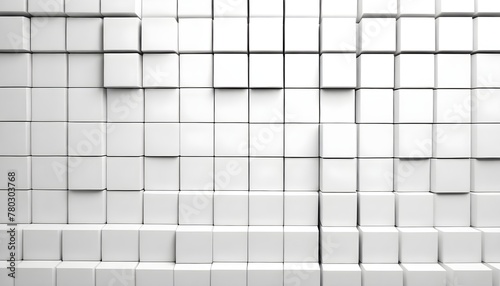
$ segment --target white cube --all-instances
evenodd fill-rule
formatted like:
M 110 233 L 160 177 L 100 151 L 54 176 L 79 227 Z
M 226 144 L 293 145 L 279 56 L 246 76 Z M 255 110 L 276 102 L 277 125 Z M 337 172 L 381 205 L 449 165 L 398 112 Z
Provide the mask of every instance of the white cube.
M 437 229 L 439 233 L 439 243 L 438 247 L 439 251 L 439 261 L 443 263 L 477 263 L 481 262 L 481 232 L 475 229 L 467 227 L 440 227 L 435 229 Z
M 434 70 L 434 55 L 430 54 L 402 54 L 395 57 L 396 64 L 395 71 L 395 88 L 432 88 L 435 86 L 434 79 L 435 81 Z
M 357 180 L 358 176 L 357 171 L 357 159 L 321 159 L 320 164 L 321 164 L 320 187 L 321 192 L 356 192 L 357 188 Z
M 139 261 L 139 230 L 142 225 L 122 224 L 107 224 L 102 229 L 102 261 L 113 262 L 130 262 Z
M 358 224 L 361 226 L 395 226 L 395 197 L 394 193 L 390 192 L 359 192 L 358 195 Z
M 178 226 L 176 233 L 176 249 L 175 253 L 176 257 L 176 263 L 212 263 L 212 236 L 213 226 Z
M 359 260 L 359 231 L 354 227 L 327 227 L 321 226 L 321 255 L 323 263 L 357 263 Z
M 324 53 L 320 56 L 321 64 L 321 69 L 320 88 L 356 88 L 356 55 L 353 53 L 348 53 L 328 54 Z
M 436 21 L 436 52 L 471 52 L 473 48 L 473 20 L 469 17 L 438 17 Z M 457 30 L 460 30 L 460 33 L 456 33 Z
M 398 263 L 398 245 L 399 241 L 398 236 L 398 230 L 394 227 L 359 227 L 360 239 L 360 261 L 363 263 Z
M 107 88 L 138 88 L 142 87 L 142 56 L 139 54 L 104 54 L 104 86 Z
M 348 226 L 357 226 L 357 197 L 356 193 L 348 194 L 341 193 L 335 194 L 320 192 L 320 220 L 322 226 L 333 226 L 337 227 Z
M 428 228 L 398 228 L 399 234 L 399 261 L 402 263 L 437 263 L 438 259 L 438 233 L 434 228 L 430 227 Z
M 361 54 L 357 59 L 357 69 L 358 73 L 357 80 L 357 88 L 394 88 L 394 55 L 388 54 Z
M 399 227 L 432 227 L 434 224 L 434 195 L 427 192 L 423 192 L 419 193 L 396 193 L 396 225 Z
M 435 193 L 468 193 L 470 190 L 470 159 L 431 159 L 431 191 Z

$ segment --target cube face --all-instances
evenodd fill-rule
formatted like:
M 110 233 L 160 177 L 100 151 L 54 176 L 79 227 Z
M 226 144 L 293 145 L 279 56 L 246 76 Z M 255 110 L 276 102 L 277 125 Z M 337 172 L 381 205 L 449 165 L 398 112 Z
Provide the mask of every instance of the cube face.
M 499 212 L 494 206 L 500 198 L 499 194 L 471 194 L 471 225 L 477 227 L 497 227 L 500 223 L 499 218 L 500 220 Z
M 319 238 L 319 232 L 317 226 L 286 226 L 284 229 L 284 263 L 291 262 L 301 263 L 308 262 L 318 262 L 319 260 L 318 248 Z
M 399 254 L 401 263 L 436 263 L 438 260 L 438 232 L 432 228 L 398 228 L 400 235 L 399 239 L 400 243 L 399 248 Z
M 383 52 L 387 53 L 392 52 L 393 54 L 396 50 L 396 20 L 389 18 L 362 18 L 359 24 L 359 31 L 361 35 L 361 44 L 358 48 L 358 53 L 374 52 L 383 53 Z M 373 30 L 377 31 L 376 36 L 373 36 Z
M 25 17 L 3 17 L 0 21 L 0 25 L 2 28 L 0 31 L 0 36 L 2 40 L 2 44 L 0 46 L 0 50 L 5 51 L 22 51 L 29 52 L 31 44 L 29 33 L 30 27 L 30 19 Z M 11 33 L 13 33 L 16 35 L 20 35 L 19 41 L 14 41 Z
M 179 40 L 179 52 L 193 53 L 202 52 L 212 52 L 212 19 L 196 18 L 187 18 L 185 19 L 179 19 Z
M 321 54 L 321 71 L 320 86 L 323 88 L 356 88 L 356 57 L 354 53 L 350 54 Z
M 472 228 L 464 227 L 446 227 L 444 228 L 437 228 L 439 233 L 438 256 L 440 262 L 445 263 L 479 263 L 481 260 L 481 232 Z
M 430 227 L 434 225 L 434 199 L 433 194 L 425 193 L 398 193 L 396 196 L 396 225 L 399 227 Z
M 428 142 L 432 142 L 432 124 L 400 124 L 395 126 L 395 152 L 396 152 L 395 156 L 400 157 L 413 158 L 424 157 L 428 158 L 432 156 L 432 150 L 421 148 Z
M 248 56 L 240 54 L 215 54 L 214 57 L 214 88 L 243 88 L 248 87 Z
M 102 260 L 107 262 L 138 261 L 139 259 L 139 225 L 110 225 L 104 227 L 102 230 Z
M 249 262 L 262 263 L 266 262 L 271 262 L 275 263 L 279 262 L 283 262 L 283 248 L 284 238 L 283 227 L 277 226 L 249 226 L 248 247 L 248 258 Z
M 356 123 L 391 123 L 394 121 L 393 114 L 393 91 L 388 89 L 361 89 L 356 92 Z
M 328 194 L 322 192 L 320 195 L 320 218 L 322 226 L 331 226 L 340 227 L 357 226 L 357 194 Z
M 145 18 L 142 20 L 141 33 L 141 50 L 144 52 L 178 52 L 178 24 L 175 18 Z M 169 5 L 171 1 L 165 1 L 165 3 L 158 1 L 147 1 L 152 4 L 155 2 L 159 5 Z M 158 37 L 161 33 L 162 37 Z M 142 5 L 147 5 L 146 2 Z M 150 11 L 153 13 L 157 11 Z
M 431 159 L 431 191 L 435 193 L 468 193 L 470 190 L 470 163 L 469 159 Z M 454 178 L 452 180 L 450 176 Z
M 142 87 L 142 56 L 138 54 L 104 54 L 104 86 L 108 88 L 134 88 L 138 88 Z
M 473 23 L 471 18 L 465 17 L 439 17 L 436 21 L 436 38 L 437 40 L 436 45 L 436 49 L 438 52 L 453 51 L 469 52 L 472 51 L 473 43 Z M 452 31 L 457 28 L 463 31 L 461 35 L 454 34 Z
M 322 247 L 321 249 L 323 262 L 328 263 L 357 263 L 359 260 L 359 234 L 357 229 L 353 227 L 321 227 L 321 233 Z
M 213 26 L 214 32 L 214 46 L 213 48 L 214 52 L 247 52 L 247 31 L 248 31 L 246 18 L 215 18 Z
M 447 272 L 447 276 L 454 281 L 463 285 L 488 285 L 492 283 L 492 269 L 491 269 L 485 265 L 477 263 L 469 263 L 461 264 L 451 263 L 447 263 L 443 265 Z
M 404 272 L 404 283 L 411 286 L 421 285 L 421 283 L 425 283 L 425 285 L 440 286 L 444 286 L 446 281 L 446 270 L 438 264 L 408 264 L 400 264 Z
M 178 226 L 176 233 L 176 263 L 212 263 L 213 259 L 212 254 L 212 231 L 213 227 L 209 226 Z
M 361 226 L 391 226 L 395 225 L 395 198 L 394 194 L 390 193 L 358 193 L 358 208 L 359 206 L 358 215 L 359 213 L 358 224 Z
M 436 77 L 435 82 L 436 88 L 471 88 L 471 56 L 464 54 L 438 54 L 435 59 L 436 69 Z
M 405 52 L 425 52 L 427 53 L 434 52 L 435 48 L 435 19 L 430 17 L 422 18 L 402 17 L 397 20 L 398 35 L 397 44 L 397 51 L 402 53 Z M 400 3 L 401 7 L 400 8 L 403 14 L 403 3 Z M 410 6 L 413 2 L 406 0 Z M 424 32 L 418 33 L 421 31 L 426 31 Z M 413 37 L 409 35 L 415 35 Z M 427 0 L 426 2 L 431 2 Z
M 370 191 L 389 192 L 393 190 L 393 180 L 392 176 L 393 170 L 393 159 L 358 159 L 358 191 Z
M 497 160 L 476 160 L 478 159 L 472 161 L 471 178 L 471 192 L 492 192 L 496 190 L 500 182 L 498 180 L 493 174 L 499 168 L 499 164 Z
M 317 19 L 311 18 L 285 18 L 285 52 L 318 52 L 318 23 Z
M 358 165 L 356 159 L 321 159 L 321 167 L 320 188 L 322 192 L 355 192 L 357 189 L 357 181 L 358 175 L 356 171 Z
M 273 18 L 255 17 L 251 16 L 249 24 L 249 46 L 250 52 L 279 52 L 283 51 L 283 20 L 279 18 Z M 262 2 L 267 5 L 272 5 L 268 2 Z M 250 6 L 254 7 L 254 3 Z
M 362 280 L 361 270 L 358 264 L 321 264 L 321 270 L 322 280 L 325 283 L 329 283 L 329 285 L 337 286 L 346 285 L 350 285 L 357 286 L 361 285 L 361 278 Z
M 359 227 L 360 237 L 360 261 L 363 263 L 398 263 L 398 231 L 393 227 Z
M 95 18 L 68 18 L 67 21 L 67 29 L 66 33 L 67 37 L 66 50 L 72 52 L 99 52 L 103 50 L 103 20 Z M 89 38 L 84 40 L 78 36 L 82 34 L 86 34 Z M 74 3 L 79 3 L 76 1 L 72 1 Z
M 349 18 L 323 18 L 320 29 L 321 43 L 321 52 L 356 52 L 356 17 L 351 17 Z M 329 5 L 342 5 L 345 3 L 339 4 L 342 2 L 335 0 L 329 1 L 322 2 L 324 6 Z M 330 12 L 335 12 L 340 11 L 340 9 L 335 9 Z M 356 1 L 349 1 L 356 6 Z M 323 9 L 323 15 L 325 12 Z
M 1 64 L 0 73 L 2 80 L 0 80 L 0 87 L 27 87 L 31 86 L 32 76 L 31 74 L 32 66 L 31 60 L 32 56 L 27 53 L 20 53 L 14 55 L 8 54 L 4 54 L 0 55 L 0 62 Z
M 175 234 L 176 226 L 143 226 L 140 230 L 140 261 L 159 262 L 175 262 Z
M 370 286 L 385 285 L 389 285 L 394 286 L 403 284 L 403 272 L 401 268 L 398 264 L 377 264 L 379 265 L 361 264 L 362 273 L 362 277 L 363 281 L 370 281 L 365 284 Z
M 361 54 L 357 59 L 358 70 L 357 85 L 360 88 L 394 88 L 394 55 L 376 54 Z
M 418 55 L 407 55 L 403 54 L 403 55 L 396 56 L 395 87 L 398 88 L 433 88 L 435 84 L 434 81 L 435 78 L 434 73 L 434 56 L 422 54 Z
M 229 262 L 234 263 L 247 261 L 248 233 L 248 228 L 243 226 L 232 226 L 228 227 L 224 226 L 214 227 L 213 240 L 213 258 L 214 262 Z

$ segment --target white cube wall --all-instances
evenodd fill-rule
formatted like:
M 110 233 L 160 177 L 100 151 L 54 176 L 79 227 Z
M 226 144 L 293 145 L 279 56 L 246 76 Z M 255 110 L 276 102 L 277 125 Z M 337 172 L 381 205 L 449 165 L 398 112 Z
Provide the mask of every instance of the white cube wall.
M 500 5 L 493 0 L 286 0 L 120 0 L 21 0 L 0 2 L 0 138 L 0 171 L 7 183 L 0 187 L 0 213 L 11 213 L 13 188 L 16 192 L 15 218 L 0 216 L 0 230 L 9 230 L 16 222 L 18 275 L 15 285 L 69 285 L 76 280 L 86 285 L 107 285 L 115 281 L 138 285 L 240 285 L 293 284 L 298 281 L 304 286 L 334 285 L 383 286 L 454 284 L 488 286 L 498 283 L 500 204 L 500 45 L 495 28 L 500 22 Z M 8 241 L 0 237 L 0 260 L 9 261 Z M 10 286 L 7 264 L 1 263 L 0 284 Z

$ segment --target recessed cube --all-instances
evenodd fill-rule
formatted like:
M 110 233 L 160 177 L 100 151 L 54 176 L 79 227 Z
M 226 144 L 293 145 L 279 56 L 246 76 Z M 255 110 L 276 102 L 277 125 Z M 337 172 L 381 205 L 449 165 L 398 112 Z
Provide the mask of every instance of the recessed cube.
M 142 88 L 142 56 L 139 54 L 104 54 L 104 86 L 107 88 Z
M 118 122 L 129 123 L 133 122 L 142 123 L 144 120 L 144 94 L 143 90 L 139 89 L 108 89 L 106 103 L 107 101 L 107 122 Z M 128 110 L 125 113 L 125 107 Z
M 435 193 L 465 193 L 470 191 L 470 159 L 431 159 L 431 191 Z
M 391 0 L 361 0 L 358 4 L 358 18 L 369 17 L 384 16 L 388 17 L 392 17 L 396 16 L 397 12 L 397 1 Z
M 0 87 L 31 87 L 32 72 L 31 54 L 27 53 L 12 54 L 2 53 L 0 56 Z
M 436 16 L 451 16 L 464 15 L 471 16 L 474 12 L 474 0 L 460 0 L 456 1 L 448 0 L 436 0 Z
M 318 225 L 318 193 L 316 192 L 304 191 L 306 192 L 285 192 L 284 197 L 284 225 L 295 226 L 314 226 Z M 298 208 L 302 211 L 297 212 Z
M 493 281 L 493 276 L 492 269 L 480 263 L 443 263 L 442 265 L 447 273 L 448 281 L 453 281 L 456 285 L 471 286 L 487 286 L 492 285 Z
M 283 20 L 280 18 L 266 18 L 254 17 L 252 16 L 249 20 L 249 48 L 250 52 L 283 52 Z M 269 1 L 263 3 L 270 6 Z M 280 1 L 276 1 L 274 2 L 280 3 Z M 251 6 L 253 6 L 255 2 L 253 2 Z
M 393 159 L 358 159 L 358 191 L 393 191 Z
M 321 103 L 320 108 L 320 123 L 355 123 L 355 94 L 354 90 L 330 89 L 321 89 L 320 94 Z
M 283 225 L 283 207 L 284 197 L 283 192 L 268 192 L 253 191 L 249 193 L 249 225 Z
M 471 222 L 471 201 L 470 194 L 441 194 L 437 193 L 439 194 L 434 194 L 434 225 L 437 226 L 447 227 L 450 226 L 469 226 Z
M 319 253 L 318 255 L 319 233 L 317 226 L 284 226 L 284 262 L 294 262 L 298 263 L 305 262 L 318 262 Z
M 176 54 L 144 54 L 143 56 L 142 69 L 139 70 L 142 74 L 142 84 L 146 87 L 179 87 L 179 56 Z M 139 80 L 139 85 L 141 83 Z
M 181 191 L 179 194 L 179 216 L 178 220 L 180 225 L 213 225 L 213 198 L 214 192 L 206 186 L 202 186 L 208 190 L 202 191 L 193 191 L 189 192 Z
M 95 285 L 95 270 L 100 262 L 81 262 L 65 261 L 56 266 L 56 271 L 57 283 L 54 285 L 65 286 L 69 286 L 74 285 L 75 281 L 78 281 L 78 284 L 84 286 L 91 285 Z
M 147 191 L 144 194 L 144 224 L 177 224 L 178 220 L 178 191 L 155 191 L 151 192 Z
M 142 39 L 141 51 L 145 52 L 178 52 L 178 24 L 175 18 L 144 18 L 141 25 L 142 31 L 141 35 Z M 162 3 L 157 1 L 155 2 Z
M 317 18 L 285 18 L 285 41 L 284 45 L 285 49 L 285 52 L 318 52 L 318 47 L 319 35 L 318 28 L 319 30 L 318 22 Z
M 211 286 L 227 286 L 231 285 L 238 286 L 247 286 L 247 263 L 213 263 L 211 270 Z
M 138 262 L 102 262 L 96 267 L 96 271 L 95 286 L 105 286 L 116 283 L 116 280 L 125 285 L 135 285 L 136 277 L 136 272 L 135 270 L 138 265 Z
M 139 231 L 139 240 L 140 246 L 139 250 L 140 256 L 139 258 L 141 262 L 175 262 L 175 246 L 176 230 L 177 226 L 153 225 L 143 225 Z
M 244 88 L 248 87 L 248 56 L 241 54 L 215 54 L 214 57 L 214 88 Z
M 391 226 L 395 225 L 395 197 L 394 193 L 388 192 L 378 193 L 362 192 L 358 192 L 358 224 L 361 226 Z
M 361 270 L 358 264 L 321 264 L 321 274 L 322 280 L 326 285 L 337 286 L 349 285 L 356 286 L 361 286 Z
M 66 54 L 34 54 L 32 63 L 33 67 L 33 87 L 67 87 L 68 85 L 67 79 L 68 79 L 68 59 Z
M 70 88 L 67 94 L 68 108 L 67 116 L 70 121 L 89 121 L 106 122 L 106 94 L 104 88 Z M 57 97 L 62 98 L 66 97 L 66 93 L 58 92 Z M 52 108 L 43 112 L 48 112 L 53 109 Z M 59 113 L 57 117 L 63 118 Z M 62 102 L 57 105 L 60 106 Z
M 179 53 L 196 53 L 205 52 L 212 53 L 212 18 L 184 18 L 179 20 L 179 27 L 178 31 L 179 35 Z
M 393 90 L 387 89 L 361 89 L 356 91 L 356 123 L 393 123 L 393 111 L 394 107 L 393 98 L 394 100 Z
M 390 286 L 394 286 L 403 285 L 403 271 L 398 264 L 369 264 L 363 263 L 361 265 L 363 285 L 366 286 L 377 286 L 381 285 Z
M 135 271 L 136 273 L 136 286 L 153 286 L 170 285 L 174 285 L 174 271 L 175 263 L 160 263 L 156 262 L 150 263 L 146 262 L 142 262 L 138 264 Z
M 435 75 L 436 76 L 435 83 L 436 88 L 471 88 L 471 56 L 468 54 L 437 54 L 435 61 L 436 68 Z
M 248 247 L 248 262 L 283 262 L 283 253 L 284 235 L 282 226 L 249 226 Z
M 143 167 L 143 159 L 140 157 L 107 157 L 107 190 L 139 190 L 143 188 L 143 177 L 142 173 Z
M 473 20 L 469 17 L 438 17 L 436 21 L 436 52 L 471 52 L 473 48 Z M 460 34 L 456 32 L 460 30 Z
M 66 18 L 60 17 L 33 17 L 31 20 L 31 50 L 34 52 L 66 52 Z
M 103 20 L 99 18 L 67 18 L 67 31 L 66 50 L 69 52 L 101 52 L 103 49 Z M 92 1 L 68 1 L 72 3 L 87 3 Z M 86 35 L 86 37 L 81 37 L 82 35 Z
M 248 226 L 215 226 L 213 229 L 213 262 L 219 262 L 242 263 L 247 261 L 248 237 Z
M 142 225 L 122 224 L 107 224 L 102 229 L 102 261 L 130 262 L 135 261 L 139 261 L 139 230 Z
M 178 226 L 176 233 L 176 263 L 212 263 L 212 236 L 213 226 Z
M 437 263 L 438 257 L 438 233 L 434 228 L 430 227 L 428 228 L 398 228 L 399 234 L 399 261 L 402 263 Z
M 500 85 L 498 83 L 500 79 L 500 70 L 498 67 L 500 63 L 500 57 L 496 54 L 475 54 L 472 58 L 472 87 L 476 88 L 487 87 L 497 87 Z
M 285 158 L 285 189 L 291 191 L 317 191 L 319 187 L 317 178 L 319 174 L 318 158 Z
M 22 241 L 23 251 L 23 260 L 38 260 L 42 261 L 61 260 L 61 236 L 64 225 L 50 224 L 45 225 L 41 224 L 34 224 L 30 225 L 23 226 L 23 237 Z
M 332 54 L 327 54 L 323 53 L 321 56 L 321 81 L 320 88 L 356 88 L 356 56 L 354 53 Z
M 376 52 L 377 53 L 395 53 L 396 49 L 396 19 L 392 18 L 362 18 L 359 22 L 358 26 L 360 35 L 360 46 L 358 46 L 358 53 Z M 368 1 L 364 0 L 361 9 L 363 10 L 366 3 L 372 3 Z M 380 2 L 379 0 L 371 2 Z
M 140 17 L 142 12 L 141 1 L 139 0 L 127 0 L 123 1 L 109 0 L 101 0 L 101 12 L 103 16 L 117 16 L 136 17 Z
M 216 191 L 214 195 L 214 225 L 247 225 L 249 212 L 248 211 L 248 198 L 249 194 L 245 191 Z
M 283 88 L 283 56 L 278 54 L 250 54 L 250 88 Z
M 395 127 L 395 157 L 405 158 L 428 158 L 432 156 L 432 148 L 421 148 L 429 142 L 432 142 L 432 124 L 396 124 Z
M 15 281 L 16 286 L 26 286 L 33 285 L 48 286 L 52 286 L 56 285 L 56 267 L 61 262 L 57 261 L 21 261 L 17 266 L 17 271 Z
M 107 191 L 106 206 L 107 222 L 110 223 L 142 223 L 143 219 L 143 191 Z
M 477 263 L 481 262 L 481 232 L 475 229 L 468 227 L 438 227 L 437 229 L 439 233 L 439 261 L 443 263 Z
M 403 54 L 395 57 L 396 62 L 395 81 L 395 88 L 434 88 L 434 55 L 430 54 Z
M 321 226 L 321 257 L 323 263 L 357 263 L 359 260 L 359 231 L 354 227 L 327 227 Z
M 318 156 L 319 152 L 318 147 L 318 139 L 319 127 L 315 124 L 285 124 L 285 157 L 314 157 Z
M 88 88 L 93 87 L 103 87 L 103 76 L 104 56 L 101 54 L 70 54 L 68 58 L 69 67 L 68 70 L 68 86 L 73 88 L 80 87 Z
M 320 44 L 321 53 L 330 52 L 357 52 L 356 33 L 356 19 L 353 14 L 353 17 L 347 18 L 325 18 L 321 19 L 320 32 L 321 39 Z M 343 2 L 336 0 L 322 1 L 324 6 L 328 5 L 328 6 L 332 5 L 339 6 L 347 2 L 354 3 L 355 7 L 358 1 L 347 1 Z M 330 11 L 331 13 L 340 12 L 340 9 Z M 328 12 L 322 11 L 323 15 Z
M 408 52 L 433 53 L 435 50 L 435 19 L 430 17 L 421 18 L 413 17 L 402 17 L 397 20 L 397 53 L 403 53 Z M 413 4 L 412 0 L 406 0 L 407 4 L 405 6 L 410 6 Z M 426 0 L 427 1 L 418 1 L 417 6 L 423 2 L 434 2 Z M 401 6 L 401 13 L 403 13 L 403 6 Z M 433 6 L 431 10 L 435 10 Z M 435 15 L 433 11 L 431 15 Z M 403 3 L 399 4 L 403 5 Z
M 49 190 L 38 190 L 32 193 L 32 223 L 67 223 L 67 192 L 59 190 L 55 191 Z
M 68 224 L 62 231 L 62 260 L 67 261 L 101 261 L 101 231 L 104 225 L 84 225 Z
M 361 54 L 357 59 L 357 88 L 394 88 L 394 55 L 387 54 Z
M 398 230 L 394 227 L 359 227 L 360 237 L 360 261 L 363 263 L 398 263 Z
M 420 193 L 396 193 L 396 225 L 399 227 L 431 227 L 434 223 L 434 195 L 426 192 Z
M 30 32 L 30 18 L 24 17 L 2 17 L 0 20 L 0 50 L 5 51 L 14 51 L 21 52 L 19 51 L 29 52 L 31 51 Z M 0 9 L 4 14 L 4 11 L 1 7 Z M 22 1 L 18 2 L 21 3 Z
M 62 122 L 35 122 L 31 124 L 32 155 L 65 155 L 67 152 L 67 148 L 66 144 L 67 140 L 67 124 Z M 50 139 L 46 134 L 51 134 Z
M 179 89 L 147 89 L 145 92 L 145 112 L 145 122 L 179 122 Z
M 415 264 L 405 263 L 400 265 L 404 272 L 404 281 L 405 285 L 412 286 L 426 285 L 433 286 L 446 286 L 446 271 L 443 267 L 438 264 Z
M 500 228 L 477 228 L 482 234 L 482 262 L 494 262 L 499 261 L 500 257 L 500 246 L 497 242 L 500 237 Z
M 500 185 L 500 179 L 495 175 L 500 169 L 500 161 L 496 160 L 486 160 L 472 159 L 471 180 L 471 191 L 476 192 L 495 192 L 499 189 Z
M 68 223 L 106 223 L 106 192 L 108 192 L 104 190 L 94 191 L 90 191 L 78 190 L 76 191 L 70 190 L 68 194 Z
M 497 206 L 500 201 L 500 194 L 490 193 L 472 193 L 471 196 L 471 225 L 475 227 L 500 227 L 500 211 Z
M 393 125 L 389 124 L 359 124 L 358 127 L 359 136 L 358 151 L 358 157 L 393 157 L 393 131 L 394 133 Z
M 247 19 L 245 18 L 215 18 L 213 24 L 213 42 L 213 52 L 247 52 L 247 30 L 248 32 Z
M 285 87 L 288 88 L 318 88 L 320 79 L 319 78 L 319 59 L 317 54 L 285 54 Z
M 406 0 L 399 0 L 399 7 L 398 16 L 435 16 L 435 0 L 424 0 L 420 1 Z
M 332 194 L 320 192 L 320 220 L 322 226 L 336 226 L 334 227 L 342 226 L 357 226 L 357 194 Z

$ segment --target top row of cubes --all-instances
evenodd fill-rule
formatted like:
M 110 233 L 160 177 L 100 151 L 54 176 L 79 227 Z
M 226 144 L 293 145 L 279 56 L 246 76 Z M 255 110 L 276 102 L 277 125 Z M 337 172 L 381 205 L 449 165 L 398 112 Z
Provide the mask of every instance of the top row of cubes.
M 165 0 L 13 0 L 9 1 L 0 1 L 0 15 L 49 16 L 119 16 L 150 17 L 244 17 L 248 16 L 255 17 L 319 17 L 321 12 L 321 17 L 376 17 L 387 16 L 391 17 L 400 16 L 447 16 L 496 15 L 500 14 L 500 1 L 496 0 L 166 0 Z

